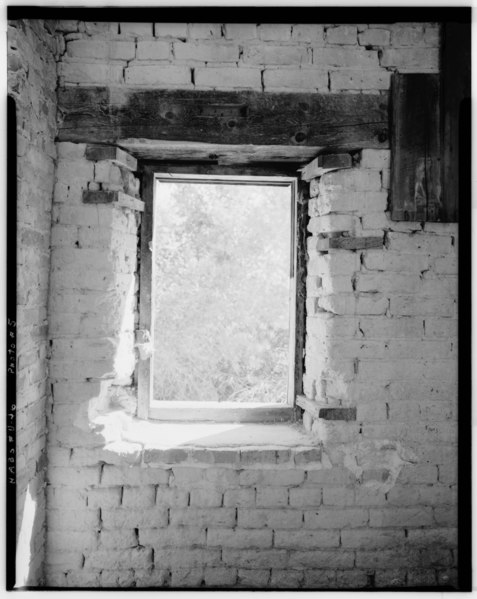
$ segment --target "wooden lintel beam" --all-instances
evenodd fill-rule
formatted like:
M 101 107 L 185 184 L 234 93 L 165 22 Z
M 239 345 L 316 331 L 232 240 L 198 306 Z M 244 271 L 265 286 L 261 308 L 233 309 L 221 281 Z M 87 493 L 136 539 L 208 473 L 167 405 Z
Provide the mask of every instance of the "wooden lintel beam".
M 101 87 L 65 87 L 59 89 L 59 109 L 63 119 L 59 126 L 58 140 L 66 141 L 113 144 L 124 138 L 159 140 L 174 140 L 238 145 L 249 144 L 257 145 L 308 146 L 355 148 L 388 148 L 388 95 L 358 94 L 268 93 L 248 91 L 234 92 L 113 88 Z

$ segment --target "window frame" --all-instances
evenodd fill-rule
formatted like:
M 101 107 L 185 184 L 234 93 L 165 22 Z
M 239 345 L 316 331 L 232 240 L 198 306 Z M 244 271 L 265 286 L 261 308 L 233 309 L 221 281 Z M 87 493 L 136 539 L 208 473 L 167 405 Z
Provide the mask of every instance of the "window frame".
M 154 211 L 154 191 L 157 180 L 171 178 L 193 182 L 224 182 L 234 184 L 290 185 L 292 196 L 291 252 L 293 257 L 290 261 L 294 271 L 290 303 L 295 302 L 291 307 L 294 317 L 290 319 L 290 354 L 287 404 L 244 404 L 228 402 L 201 402 L 157 401 L 152 396 L 152 353 L 146 357 L 139 355 L 136 371 L 138 402 L 138 418 L 164 421 L 267 422 L 296 421 L 302 413 L 296 402 L 297 396 L 302 394 L 302 382 L 304 358 L 305 280 L 306 257 L 307 187 L 300 179 L 298 169 L 303 165 L 294 163 L 262 164 L 252 164 L 237 166 L 201 163 L 157 162 L 140 163 L 142 179 L 142 196 L 145 206 L 141 221 L 138 256 L 139 266 L 139 329 L 137 337 L 140 343 L 151 339 L 153 322 L 152 269 L 152 250 Z

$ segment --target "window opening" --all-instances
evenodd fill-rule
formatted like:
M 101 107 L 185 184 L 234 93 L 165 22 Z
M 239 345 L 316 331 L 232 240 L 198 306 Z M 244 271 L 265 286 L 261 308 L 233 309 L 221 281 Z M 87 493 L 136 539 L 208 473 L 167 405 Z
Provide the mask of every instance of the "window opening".
M 295 217 L 296 187 L 294 178 L 191 176 L 169 174 L 155 178 L 152 241 L 152 340 L 154 349 L 151 365 L 152 406 L 160 407 L 170 402 L 196 402 L 197 406 L 205 404 L 263 404 L 294 405 L 295 321 Z

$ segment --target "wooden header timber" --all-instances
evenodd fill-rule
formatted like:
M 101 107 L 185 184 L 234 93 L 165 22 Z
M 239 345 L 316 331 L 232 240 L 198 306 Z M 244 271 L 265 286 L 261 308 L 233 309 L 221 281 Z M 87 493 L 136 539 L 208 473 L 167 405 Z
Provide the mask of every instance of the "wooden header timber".
M 301 146 L 328 146 L 347 148 L 388 148 L 388 95 L 289 93 L 266 93 L 250 91 L 236 92 L 113 88 L 101 87 L 74 87 L 59 88 L 59 110 L 62 117 L 58 133 L 58 141 L 101 143 L 116 143 L 122 138 L 158 140 L 175 140 L 240 145 L 238 144 Z

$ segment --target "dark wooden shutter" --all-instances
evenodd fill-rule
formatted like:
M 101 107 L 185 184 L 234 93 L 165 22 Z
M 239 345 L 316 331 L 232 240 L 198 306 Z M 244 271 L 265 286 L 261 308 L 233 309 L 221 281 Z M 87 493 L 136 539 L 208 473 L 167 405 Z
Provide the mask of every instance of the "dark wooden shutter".
M 440 167 L 441 149 L 439 103 L 439 92 L 440 88 L 439 75 L 429 74 L 403 74 L 397 73 L 393 76 L 392 89 L 392 172 L 391 195 L 393 220 L 426 221 L 439 221 L 442 217 L 441 171 Z

